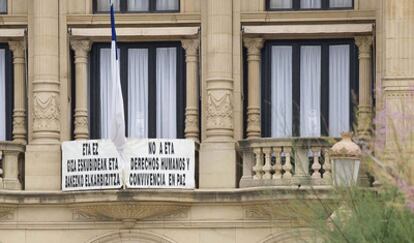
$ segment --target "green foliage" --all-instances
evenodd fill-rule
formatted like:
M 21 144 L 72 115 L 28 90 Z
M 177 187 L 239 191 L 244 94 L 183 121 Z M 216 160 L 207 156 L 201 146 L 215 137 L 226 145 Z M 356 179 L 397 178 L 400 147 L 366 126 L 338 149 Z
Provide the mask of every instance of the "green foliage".
M 314 219 L 318 222 L 313 225 L 325 242 L 370 243 L 384 242 L 389 243 L 406 243 L 414 242 L 414 215 L 410 210 L 406 208 L 403 196 L 397 189 L 391 187 L 387 187 L 378 192 L 365 189 L 343 189 L 337 191 L 339 208 L 334 209 L 334 212 L 328 219 L 324 218 Z

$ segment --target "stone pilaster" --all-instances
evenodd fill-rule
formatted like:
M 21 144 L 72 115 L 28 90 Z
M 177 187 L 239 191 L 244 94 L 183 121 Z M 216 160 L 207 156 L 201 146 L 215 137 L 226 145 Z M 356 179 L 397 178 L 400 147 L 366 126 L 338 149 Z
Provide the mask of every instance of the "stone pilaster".
M 9 49 L 13 52 L 14 86 L 14 99 L 13 122 L 13 141 L 22 144 L 26 144 L 27 142 L 26 138 L 27 134 L 26 123 L 25 88 L 25 46 L 23 41 L 9 41 Z
M 198 76 L 198 59 L 199 39 L 187 39 L 182 41 L 182 45 L 185 50 L 186 54 L 186 99 L 185 130 L 185 137 L 193 140 L 199 143 L 199 110 L 198 106 L 199 88 L 197 84 Z
M 77 40 L 71 42 L 71 48 L 75 51 L 76 87 L 76 99 L 75 104 L 76 104 L 74 116 L 74 132 L 75 140 L 82 140 L 89 139 L 88 119 L 87 100 L 87 78 L 88 52 L 90 51 L 91 45 L 90 41 L 86 40 Z
M 29 95 L 28 105 L 29 139 L 25 155 L 25 190 L 32 190 L 37 191 L 48 190 L 61 190 L 61 122 L 61 107 L 67 107 L 66 99 L 61 99 L 61 85 L 66 85 L 60 83 L 59 68 L 60 61 L 59 56 L 59 32 L 60 26 L 59 15 L 60 11 L 59 6 L 59 0 L 33 0 L 28 2 L 28 39 L 30 40 L 28 48 L 29 76 Z
M 207 56 L 208 60 L 207 67 L 207 115 L 206 133 L 208 141 L 233 141 L 233 88 L 232 43 L 232 0 L 208 0 L 207 9 L 208 21 L 207 38 L 208 42 L 207 47 Z
M 203 40 L 205 41 L 205 81 L 203 93 L 203 109 L 205 120 L 205 135 L 206 139 L 202 142 L 200 149 L 200 180 L 199 184 L 200 188 L 236 188 L 236 148 L 234 138 L 234 96 L 233 63 L 233 0 L 205 0 L 201 10 L 206 26 L 202 31 Z
M 261 53 L 261 49 L 263 46 L 263 38 L 244 38 L 244 44 L 248 51 L 247 57 L 248 65 L 248 95 L 247 118 L 247 139 L 257 138 L 261 138 L 261 127 L 260 96 L 260 71 Z
M 372 36 L 360 36 L 355 38 L 355 42 L 358 47 L 359 51 L 359 94 L 358 117 L 358 126 L 357 130 L 359 139 L 364 141 L 368 141 L 371 139 L 372 121 L 372 96 L 371 98 L 372 89 L 371 91 L 372 83 L 371 56 Z
M 29 31 L 32 31 L 34 49 L 33 50 L 33 63 L 32 98 L 33 106 L 32 110 L 33 132 L 33 144 L 60 144 L 60 111 L 59 54 L 59 39 L 58 16 L 59 12 L 58 5 L 58 1 L 54 0 L 33 0 L 33 24 L 29 27 Z

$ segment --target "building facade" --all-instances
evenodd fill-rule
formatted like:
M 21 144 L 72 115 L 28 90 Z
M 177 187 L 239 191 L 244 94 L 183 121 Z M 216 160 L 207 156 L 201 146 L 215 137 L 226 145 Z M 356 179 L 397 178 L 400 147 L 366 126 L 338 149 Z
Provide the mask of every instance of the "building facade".
M 414 1 L 408 0 L 115 0 L 121 75 L 128 137 L 183 138 L 194 140 L 196 144 L 196 190 L 136 190 L 130 189 L 71 192 L 61 192 L 61 145 L 62 141 L 106 138 L 108 131 L 106 117 L 110 59 L 110 23 L 107 0 L 0 0 L 0 242 L 86 242 L 168 242 L 181 243 L 212 242 L 219 243 L 240 242 L 252 243 L 294 242 L 299 238 L 313 237 L 310 226 L 289 217 L 289 202 L 299 197 L 311 201 L 318 196 L 328 195 L 332 188 L 331 167 L 328 150 L 343 131 L 353 131 L 359 141 L 369 147 L 377 157 L 389 161 L 402 153 L 410 159 L 413 151 L 414 41 Z M 360 183 L 369 183 L 362 168 Z

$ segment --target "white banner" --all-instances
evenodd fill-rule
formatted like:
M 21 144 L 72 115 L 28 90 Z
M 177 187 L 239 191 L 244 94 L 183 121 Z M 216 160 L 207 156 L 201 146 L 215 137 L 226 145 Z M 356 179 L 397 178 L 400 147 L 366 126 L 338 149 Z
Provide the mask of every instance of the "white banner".
M 124 151 L 124 157 L 128 165 L 126 168 L 128 178 L 126 180 L 128 188 L 180 188 L 193 189 L 195 186 L 194 170 L 195 172 L 195 148 L 193 140 L 177 139 L 136 139 L 132 140 L 128 140 L 126 148 Z
M 122 169 L 122 163 L 118 153 L 113 143 L 109 140 L 87 140 L 83 141 L 71 141 L 62 143 L 62 191 L 80 190 L 101 189 L 109 189 L 120 188 L 122 185 L 122 179 L 121 175 Z
M 193 140 L 177 139 L 128 139 L 124 149 L 120 155 L 111 140 L 91 140 L 63 142 L 62 147 L 62 191 L 105 189 L 121 188 L 124 184 L 129 188 L 172 188 L 191 189 L 195 188 L 195 146 Z

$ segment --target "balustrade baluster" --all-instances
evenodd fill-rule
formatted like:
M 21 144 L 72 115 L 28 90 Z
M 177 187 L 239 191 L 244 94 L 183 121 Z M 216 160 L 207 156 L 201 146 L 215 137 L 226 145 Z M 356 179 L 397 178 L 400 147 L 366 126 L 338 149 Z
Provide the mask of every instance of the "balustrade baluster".
M 324 152 L 324 162 L 323 167 L 324 171 L 323 178 L 326 182 L 330 184 L 332 181 L 331 167 L 331 163 L 329 154 L 328 149 L 325 149 Z
M 312 174 L 312 178 L 317 179 L 321 179 L 321 175 L 320 170 L 322 168 L 320 163 L 319 161 L 319 157 L 320 157 L 322 153 L 321 152 L 321 148 L 319 147 L 313 147 L 311 148 L 313 160 L 312 168 L 313 172 Z
M 265 156 L 265 164 L 263 168 L 264 173 L 263 178 L 264 179 L 272 179 L 271 170 L 272 170 L 271 161 L 272 148 L 270 147 L 266 147 L 268 148 L 263 148 L 263 152 Z
M 285 154 L 286 158 L 285 159 L 285 164 L 283 166 L 283 170 L 286 172 L 283 175 L 284 180 L 285 179 L 289 179 L 292 178 L 292 173 L 291 156 L 291 148 L 289 147 L 284 147 L 283 150 Z
M 254 151 L 255 156 L 256 160 L 256 164 L 253 168 L 253 172 L 254 170 L 255 174 L 253 178 L 254 180 L 258 180 L 262 179 L 263 169 L 262 157 L 261 148 L 255 148 Z
M 282 170 L 281 155 L 281 151 L 282 151 L 281 147 L 274 147 L 273 149 L 275 157 L 275 166 L 274 164 L 273 168 L 275 172 L 273 175 L 273 179 L 281 179 L 282 177 Z

